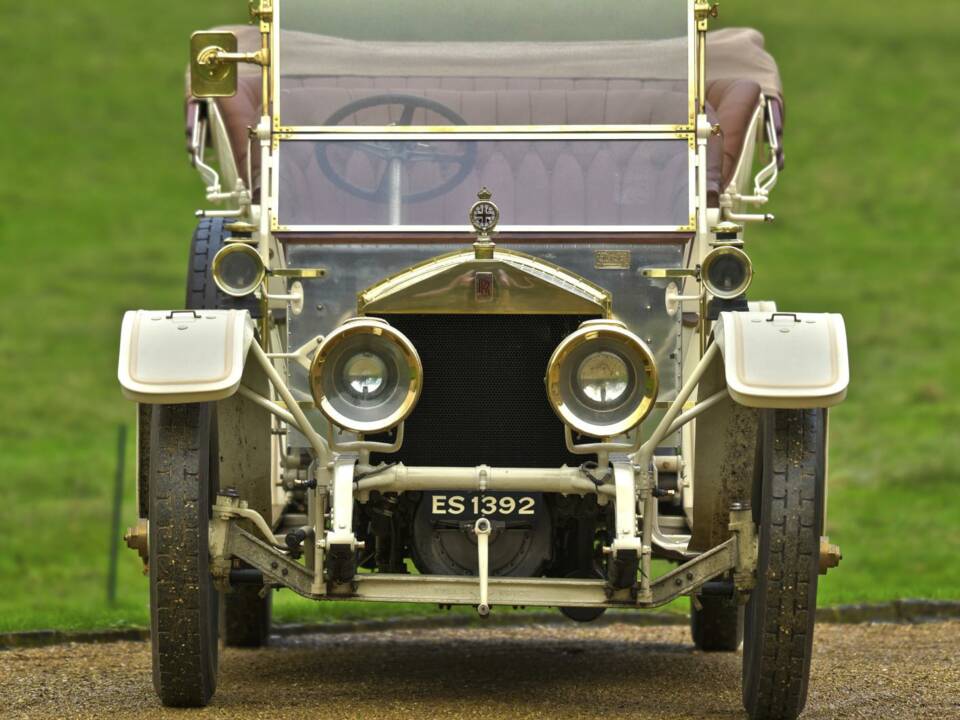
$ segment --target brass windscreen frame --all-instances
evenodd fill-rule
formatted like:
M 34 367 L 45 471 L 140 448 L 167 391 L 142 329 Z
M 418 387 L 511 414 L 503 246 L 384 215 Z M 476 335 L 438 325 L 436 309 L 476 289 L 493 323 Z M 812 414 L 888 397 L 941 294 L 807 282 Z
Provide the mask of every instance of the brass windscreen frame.
M 282 119 L 281 94 L 282 81 L 280 43 L 280 31 L 284 0 L 260 0 L 271 7 L 270 22 L 271 65 L 269 69 L 274 90 L 271 107 L 272 127 L 274 132 L 283 134 L 304 133 L 319 133 L 335 135 L 352 135 L 358 133 L 379 133 L 395 135 L 437 133 L 454 135 L 482 133 L 491 135 L 530 132 L 541 134 L 580 132 L 587 134 L 617 132 L 644 133 L 688 133 L 695 136 L 696 128 L 696 118 L 701 104 L 705 104 L 705 98 L 698 98 L 698 92 L 705 82 L 698 76 L 703 67 L 697 60 L 699 39 L 695 14 L 696 0 L 683 0 L 688 7 L 687 18 L 687 57 L 688 115 L 686 124 L 634 125 L 587 125 L 455 126 L 284 126 Z
M 697 148 L 695 134 L 686 132 L 637 133 L 627 132 L 566 132 L 550 135 L 553 140 L 608 140 L 631 141 L 682 140 L 688 144 L 688 223 L 680 225 L 586 225 L 582 226 L 530 225 L 502 225 L 497 229 L 502 232 L 521 233 L 597 232 L 613 234 L 694 232 L 696 228 L 696 207 L 697 199 L 696 164 Z M 355 232 L 374 233 L 402 232 L 407 233 L 430 232 L 472 232 L 464 214 L 464 225 L 405 225 L 394 227 L 387 225 L 289 225 L 280 222 L 279 212 L 271 212 L 271 231 L 278 233 Z M 284 143 L 304 141 L 368 141 L 397 139 L 396 134 L 375 132 L 355 132 L 349 135 L 332 136 L 324 133 L 274 133 L 273 152 L 276 168 L 280 165 Z M 457 135 L 457 140 L 490 140 L 499 141 L 544 139 L 543 133 L 528 129 L 520 133 L 488 132 L 474 132 Z M 404 135 L 405 139 L 436 139 L 438 134 L 419 133 Z M 278 182 L 272 188 L 274 208 L 277 208 Z
M 270 65 L 264 68 L 264 98 L 268 98 L 265 108 L 271 119 L 273 135 L 269 182 L 265 182 L 271 233 L 315 233 L 358 232 L 384 234 L 392 232 L 469 232 L 468 226 L 421 226 L 407 225 L 397 228 L 386 226 L 288 225 L 280 223 L 278 216 L 278 172 L 282 142 L 286 140 L 331 140 L 415 139 L 421 135 L 433 139 L 446 135 L 459 140 L 561 139 L 610 140 L 682 139 L 687 141 L 690 149 L 689 176 L 689 221 L 682 225 L 581 226 L 561 228 L 570 232 L 599 232 L 615 234 L 696 232 L 698 197 L 705 198 L 705 191 L 698 189 L 697 166 L 697 117 L 706 99 L 699 97 L 705 85 L 703 62 L 697 62 L 702 45 L 696 12 L 701 0 L 682 0 L 687 6 L 687 59 L 688 115 L 686 124 L 646 125 L 404 126 L 284 126 L 282 120 L 280 31 L 284 0 L 261 0 L 260 25 L 264 40 L 270 46 Z M 557 226 L 501 226 L 502 231 L 520 233 L 547 233 L 560 231 Z

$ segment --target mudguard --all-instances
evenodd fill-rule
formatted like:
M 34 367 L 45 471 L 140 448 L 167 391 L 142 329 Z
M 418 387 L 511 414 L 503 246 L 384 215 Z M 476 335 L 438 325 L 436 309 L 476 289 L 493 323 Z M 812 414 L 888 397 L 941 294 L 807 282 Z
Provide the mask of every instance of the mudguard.
M 713 332 L 723 355 L 727 385 L 731 396 L 736 402 L 748 407 L 767 408 L 827 408 L 838 404 L 845 399 L 849 382 L 849 360 L 844 321 L 841 315 L 773 312 L 723 312 Z
M 234 394 L 240 384 L 248 351 L 254 336 L 254 324 L 247 310 L 151 311 L 139 310 L 126 313 L 122 324 L 118 376 L 124 395 L 134 401 L 150 404 L 170 404 L 208 402 L 224 399 Z

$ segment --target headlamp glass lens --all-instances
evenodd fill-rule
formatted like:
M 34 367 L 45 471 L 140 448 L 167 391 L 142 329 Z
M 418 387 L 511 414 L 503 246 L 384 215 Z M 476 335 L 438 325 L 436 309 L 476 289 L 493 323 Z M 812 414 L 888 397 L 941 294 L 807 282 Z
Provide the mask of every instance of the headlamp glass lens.
M 223 256 L 219 267 L 219 273 L 222 284 L 235 292 L 243 292 L 250 293 L 256 290 L 262 268 L 256 257 L 250 253 L 244 252 L 232 252 Z
M 722 255 L 712 262 L 708 270 L 708 278 L 710 286 L 721 293 L 731 293 L 744 286 L 747 279 L 747 267 L 740 257 L 733 255 Z
M 627 393 L 630 379 L 630 373 L 626 363 L 620 356 L 608 351 L 600 351 L 587 356 L 581 363 L 577 371 L 576 379 L 582 391 L 588 400 L 601 407 L 612 407 L 622 400 Z
M 377 397 L 386 387 L 388 372 L 386 363 L 378 356 L 371 352 L 361 352 L 348 359 L 344 365 L 343 372 L 343 378 L 348 391 L 358 399 L 367 400 Z

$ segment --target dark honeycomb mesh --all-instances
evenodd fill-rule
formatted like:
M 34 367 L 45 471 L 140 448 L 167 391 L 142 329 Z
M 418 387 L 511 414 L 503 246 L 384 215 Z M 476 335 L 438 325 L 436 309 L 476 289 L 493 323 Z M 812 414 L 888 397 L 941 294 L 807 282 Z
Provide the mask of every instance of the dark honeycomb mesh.
M 558 467 L 563 464 L 578 465 L 582 460 L 566 451 L 562 424 L 548 404 L 544 382 L 547 364 L 554 349 L 588 317 L 549 315 L 389 315 L 384 318 L 411 340 L 420 355 L 424 368 L 424 389 L 417 407 L 406 423 L 406 438 L 400 454 L 380 458 L 418 466 L 474 466 L 482 464 L 504 467 Z

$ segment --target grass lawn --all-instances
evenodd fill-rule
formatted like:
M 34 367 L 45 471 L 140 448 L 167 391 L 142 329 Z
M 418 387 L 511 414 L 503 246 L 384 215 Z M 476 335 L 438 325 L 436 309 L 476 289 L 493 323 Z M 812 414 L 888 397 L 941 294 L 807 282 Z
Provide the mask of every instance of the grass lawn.
M 0 113 L 0 285 L 7 310 L 0 328 L 0 606 L 0 631 L 44 627 L 74 628 L 146 623 L 146 584 L 133 553 L 121 552 L 118 603 L 108 609 L 105 597 L 110 507 L 116 428 L 133 420 L 132 406 L 121 398 L 115 377 L 119 321 L 125 308 L 181 306 L 187 245 L 202 198 L 200 182 L 187 165 L 182 132 L 183 71 L 190 31 L 241 17 L 241 0 L 207 0 L 202 3 L 108 3 L 89 0 L 12 3 L 0 28 L 0 46 L 18 61 L 2 78 L 4 106 Z M 836 3 L 818 13 L 806 4 L 735 0 L 722 6 L 723 22 L 759 26 L 781 64 L 786 86 L 788 167 L 771 205 L 778 224 L 750 233 L 750 248 L 759 272 L 753 296 L 775 298 L 783 309 L 843 312 L 848 323 L 854 378 L 848 402 L 833 412 L 829 534 L 844 550 L 844 562 L 821 585 L 821 603 L 960 597 L 960 469 L 960 336 L 953 308 L 960 291 L 960 247 L 954 235 L 960 138 L 956 115 L 960 105 L 951 79 L 960 68 L 954 34 L 960 23 L 960 5 L 929 0 L 869 6 Z M 424 611 L 419 608 L 307 605 L 282 595 L 277 612 L 281 619 Z M 134 517 L 131 452 L 124 520 Z

